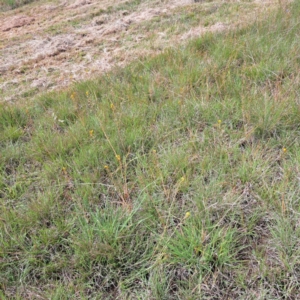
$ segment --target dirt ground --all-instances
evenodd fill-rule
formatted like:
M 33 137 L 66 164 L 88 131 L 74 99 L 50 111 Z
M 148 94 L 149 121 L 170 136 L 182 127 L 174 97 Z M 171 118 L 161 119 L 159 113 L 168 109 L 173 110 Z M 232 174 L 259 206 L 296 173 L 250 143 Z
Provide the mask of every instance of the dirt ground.
M 40 0 L 14 10 L 0 12 L 0 102 L 14 102 L 31 97 L 45 91 L 57 90 L 62 89 L 77 81 L 92 78 L 116 66 L 123 66 L 134 60 L 150 55 L 154 55 L 169 47 L 182 43 L 207 31 L 221 31 L 246 24 L 263 15 L 266 11 L 275 7 L 278 2 L 273 0 L 247 1 L 243 2 L 236 0 L 197 1 L 193 0 L 79 0 L 75 1 L 69 0 L 44 1 Z

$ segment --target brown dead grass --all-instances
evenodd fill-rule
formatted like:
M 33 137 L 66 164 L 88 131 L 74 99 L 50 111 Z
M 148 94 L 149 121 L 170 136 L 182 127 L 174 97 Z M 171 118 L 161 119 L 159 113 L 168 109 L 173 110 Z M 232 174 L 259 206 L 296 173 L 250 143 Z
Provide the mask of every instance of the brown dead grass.
M 72 82 L 91 78 L 116 66 L 123 66 L 136 59 L 149 55 L 155 55 L 164 49 L 205 33 L 219 31 L 249 23 L 269 9 L 275 6 L 277 2 L 263 1 L 245 2 L 245 7 L 236 12 L 229 14 L 225 21 L 212 21 L 208 24 L 203 23 L 200 15 L 199 22 L 190 26 L 177 23 L 176 16 L 193 11 L 200 6 L 204 9 L 214 7 L 214 14 L 223 8 L 219 5 L 225 1 L 205 2 L 195 3 L 191 0 L 157 1 L 152 0 L 137 2 L 117 0 L 113 1 L 79 0 L 75 2 L 68 0 L 66 1 L 50 1 L 33 3 L 18 9 L 0 13 L 0 93 L 2 102 L 8 101 L 13 102 L 45 91 L 61 89 L 69 86 Z M 159 19 L 179 27 L 174 31 L 166 27 L 161 27 Z M 233 0 L 226 3 L 241 3 Z M 149 25 L 156 22 L 158 26 Z

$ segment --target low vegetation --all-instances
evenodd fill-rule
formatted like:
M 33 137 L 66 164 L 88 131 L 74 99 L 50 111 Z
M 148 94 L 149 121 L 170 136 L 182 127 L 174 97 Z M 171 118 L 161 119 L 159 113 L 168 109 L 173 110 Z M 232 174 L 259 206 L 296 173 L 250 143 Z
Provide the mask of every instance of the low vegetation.
M 0 11 L 2 10 L 13 9 L 24 5 L 38 0 L 0 0 Z
M 66 92 L 47 94 L 30 102 L 0 106 L 0 296 L 8 299 L 296 299 L 300 292 L 299 239 L 300 235 L 299 134 L 300 115 L 299 2 L 280 8 L 265 20 L 241 30 L 203 36 L 180 48 L 165 50 L 163 54 L 108 73 L 97 80 L 79 83 Z
M 177 46 L 186 42 L 193 37 L 198 37 L 205 32 L 216 32 L 249 25 L 256 19 L 262 18 L 271 11 L 278 7 L 278 3 L 252 0 L 243 2 L 236 0 L 224 2 L 223 0 L 197 2 L 182 0 L 166 0 L 162 1 L 152 0 L 130 0 L 102 1 L 68 0 L 64 1 L 40 0 L 16 9 L 0 12 L 0 102 L 15 102 L 40 95 L 46 92 L 65 88 L 73 83 L 97 77 L 117 66 L 124 67 L 134 60 L 138 60 L 161 53 L 164 49 Z

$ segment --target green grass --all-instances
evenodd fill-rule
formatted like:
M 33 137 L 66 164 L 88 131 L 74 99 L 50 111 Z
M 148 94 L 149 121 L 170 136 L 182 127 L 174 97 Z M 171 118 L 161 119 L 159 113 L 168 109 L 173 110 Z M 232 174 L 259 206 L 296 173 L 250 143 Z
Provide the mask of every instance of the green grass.
M 0 11 L 8 9 L 14 9 L 21 6 L 28 4 L 32 2 L 37 1 L 38 0 L 0 0 Z
M 242 30 L 221 34 L 208 34 L 184 47 L 166 50 L 163 54 L 109 73 L 94 81 L 82 82 L 66 92 L 47 94 L 33 101 L 13 106 L 1 105 L 0 112 L 0 296 L 5 299 L 295 299 L 300 293 L 299 246 L 300 228 L 298 218 L 300 209 L 299 168 L 300 157 L 299 146 L 299 21 L 300 5 L 296 3 L 264 20 Z

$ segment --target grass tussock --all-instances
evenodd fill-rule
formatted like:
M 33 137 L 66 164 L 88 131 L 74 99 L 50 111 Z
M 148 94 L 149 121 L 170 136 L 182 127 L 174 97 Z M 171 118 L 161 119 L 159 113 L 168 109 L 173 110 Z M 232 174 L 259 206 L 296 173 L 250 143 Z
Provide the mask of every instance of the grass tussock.
M 297 299 L 300 290 L 299 245 L 300 230 L 298 218 L 300 209 L 299 168 L 299 126 L 300 122 L 299 101 L 299 4 L 294 3 L 260 23 L 239 31 L 204 36 L 179 49 L 171 49 L 156 57 L 104 75 L 97 81 L 84 82 L 63 93 L 47 94 L 31 103 L 0 107 L 0 295 L 9 299 L 146 299 Z

